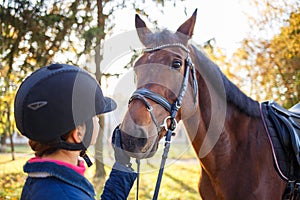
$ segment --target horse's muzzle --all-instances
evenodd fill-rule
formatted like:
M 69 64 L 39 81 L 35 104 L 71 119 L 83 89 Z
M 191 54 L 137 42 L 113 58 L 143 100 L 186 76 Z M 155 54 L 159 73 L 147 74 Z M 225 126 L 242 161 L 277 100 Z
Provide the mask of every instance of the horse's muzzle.
M 121 135 L 122 147 L 130 157 L 141 159 L 146 158 L 152 157 L 156 152 L 158 148 L 158 139 L 157 135 L 156 135 L 149 137 L 138 137 L 134 136 L 135 134 L 129 133 L 131 134 L 129 134 L 121 128 Z M 135 135 L 137 135 L 141 136 L 141 132 Z M 134 130 L 138 132 L 141 130 Z M 146 136 L 145 134 L 142 135 Z

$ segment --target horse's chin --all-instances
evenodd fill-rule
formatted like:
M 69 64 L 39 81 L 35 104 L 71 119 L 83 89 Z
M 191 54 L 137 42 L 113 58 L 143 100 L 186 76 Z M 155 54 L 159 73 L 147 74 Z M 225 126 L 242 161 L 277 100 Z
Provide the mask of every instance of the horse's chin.
M 122 149 L 126 152 L 126 154 L 133 158 L 142 159 L 149 158 L 153 156 L 157 151 L 158 147 L 158 137 L 156 136 L 158 135 L 147 138 L 140 138 L 132 136 L 121 130 Z
M 127 152 L 127 153 L 130 157 L 138 159 L 144 159 L 151 158 L 156 153 L 157 149 L 155 151 L 151 151 L 143 153 L 141 153 Z
M 123 148 L 127 153 L 130 157 L 138 159 L 144 159 L 152 157 L 157 152 L 158 146 L 158 142 L 156 142 L 152 144 L 151 143 L 150 148 L 146 147 L 139 149 L 141 148 L 130 149 L 129 147 L 129 149 L 125 146 L 123 146 Z

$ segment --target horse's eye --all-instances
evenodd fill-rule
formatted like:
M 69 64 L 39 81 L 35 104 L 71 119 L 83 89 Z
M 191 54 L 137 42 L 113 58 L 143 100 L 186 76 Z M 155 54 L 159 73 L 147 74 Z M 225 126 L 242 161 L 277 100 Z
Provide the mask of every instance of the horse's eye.
M 172 64 L 172 66 L 174 69 L 178 69 L 182 66 L 182 62 L 179 60 L 174 60 Z

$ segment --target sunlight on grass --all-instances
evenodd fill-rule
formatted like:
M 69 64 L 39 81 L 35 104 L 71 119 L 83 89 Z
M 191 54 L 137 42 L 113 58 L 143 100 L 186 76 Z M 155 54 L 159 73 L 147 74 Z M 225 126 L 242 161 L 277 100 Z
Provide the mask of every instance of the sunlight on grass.
M 170 199 L 175 200 L 187 199 L 192 200 L 200 198 L 198 192 L 198 184 L 200 173 L 200 168 L 198 162 L 194 160 L 195 161 L 179 162 L 175 162 L 172 164 L 165 168 L 163 176 L 159 193 L 159 200 L 168 200 Z M 140 176 L 140 188 L 139 195 L 140 199 L 152 199 L 156 183 L 157 178 L 158 170 L 152 172 L 146 173 L 142 173 Z M 135 199 L 136 189 L 136 184 L 131 191 L 130 195 L 128 199 Z
M 23 166 L 28 159 L 28 158 L 33 156 L 33 154 L 17 154 L 14 161 L 12 161 L 11 154 L 0 154 L 0 200 L 6 200 L 10 199 L 14 200 L 15 199 L 19 199 L 22 188 L 23 185 L 27 176 L 23 172 Z
M 200 166 L 192 150 L 174 144 L 174 149 L 170 153 L 163 176 L 159 196 L 159 200 L 165 200 L 169 199 L 176 200 L 187 199 L 192 200 L 199 199 L 198 188 L 198 184 L 200 173 Z M 16 158 L 13 162 L 10 153 L 0 154 L 0 200 L 16 200 L 20 198 L 22 187 L 26 179 L 27 175 L 23 173 L 23 166 L 29 158 L 34 156 L 32 152 L 25 147 L 21 147 L 17 152 L 26 152 L 24 153 L 16 153 Z M 139 198 L 144 200 L 152 198 L 154 191 L 159 168 L 160 158 L 160 154 L 156 159 L 150 160 L 143 160 L 141 166 Z M 96 199 L 99 199 L 102 192 L 105 180 L 95 181 L 94 179 L 95 165 L 87 169 L 85 176 L 93 183 L 98 195 Z M 135 183 L 128 198 L 130 200 L 134 200 L 136 193 L 136 183 Z M 110 172 L 111 168 L 110 166 L 105 166 L 107 178 Z

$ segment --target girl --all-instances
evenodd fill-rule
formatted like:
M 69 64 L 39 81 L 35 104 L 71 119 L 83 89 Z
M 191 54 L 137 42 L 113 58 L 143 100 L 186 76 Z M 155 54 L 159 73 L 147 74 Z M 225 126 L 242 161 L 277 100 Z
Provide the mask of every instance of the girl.
M 28 177 L 22 191 L 21 200 L 41 200 L 94 199 L 95 195 L 93 187 L 89 181 L 83 176 L 85 169 L 84 160 L 89 167 L 92 163 L 86 153 L 88 146 L 95 143 L 99 130 L 99 124 L 97 115 L 109 112 L 116 108 L 116 104 L 112 99 L 103 96 L 102 90 L 96 80 L 85 71 L 77 67 L 63 64 L 52 64 L 36 71 L 26 79 L 21 85 L 15 97 L 15 118 L 17 127 L 21 134 L 29 138 L 29 145 L 35 152 L 36 156 L 28 161 L 24 167 L 24 172 L 28 173 Z M 115 152 L 116 162 L 106 183 L 101 199 L 126 199 L 136 177 L 136 173 L 134 173 L 130 166 L 130 158 L 122 151 L 118 129 L 115 129 L 113 137 L 113 141 Z M 83 158 L 79 160 L 79 156 Z

